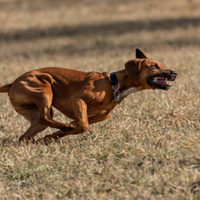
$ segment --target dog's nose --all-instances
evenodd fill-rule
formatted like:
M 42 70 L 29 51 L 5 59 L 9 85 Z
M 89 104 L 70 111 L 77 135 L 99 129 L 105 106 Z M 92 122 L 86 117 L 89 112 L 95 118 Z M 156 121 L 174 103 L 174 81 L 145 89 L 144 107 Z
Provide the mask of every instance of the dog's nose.
M 174 77 L 178 76 L 176 75 L 178 74 L 174 71 L 171 71 L 171 75 Z

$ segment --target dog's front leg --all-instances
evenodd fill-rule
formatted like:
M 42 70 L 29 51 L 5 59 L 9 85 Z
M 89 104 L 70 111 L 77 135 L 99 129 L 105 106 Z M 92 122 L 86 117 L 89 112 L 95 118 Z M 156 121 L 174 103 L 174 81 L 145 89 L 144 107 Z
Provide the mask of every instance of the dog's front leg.
M 88 121 L 87 112 L 87 106 L 85 102 L 81 99 L 80 98 L 72 97 L 72 103 L 76 119 L 76 126 L 75 128 L 71 128 L 71 130 L 68 130 L 66 126 L 66 131 L 63 127 L 63 130 L 60 130 L 52 134 L 45 136 L 42 140 L 46 141 L 45 142 L 52 139 L 58 139 L 67 135 L 72 135 L 81 133 L 86 131 L 89 125 Z

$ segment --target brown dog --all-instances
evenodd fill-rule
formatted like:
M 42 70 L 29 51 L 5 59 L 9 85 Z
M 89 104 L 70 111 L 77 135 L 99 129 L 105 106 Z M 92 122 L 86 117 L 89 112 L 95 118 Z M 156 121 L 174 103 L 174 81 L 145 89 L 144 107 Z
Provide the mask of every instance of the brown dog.
M 59 68 L 44 68 L 30 71 L 16 79 L 13 83 L 2 86 L 0 86 L 0 92 L 8 92 L 11 103 L 16 111 L 29 120 L 31 124 L 29 129 L 21 136 L 19 140 L 34 141 L 33 138 L 37 133 L 42 131 L 49 127 L 60 129 L 58 131 L 50 135 L 45 136 L 42 140 L 46 141 L 49 139 L 57 139 L 70 134 L 78 134 L 86 131 L 89 125 L 90 124 L 104 120 L 110 116 L 111 112 L 116 106 L 120 102 L 128 95 L 134 92 L 141 91 L 147 89 L 159 89 L 168 90 L 172 85 L 167 81 L 174 81 L 177 75 L 177 73 L 171 70 L 166 70 L 161 63 L 149 58 L 140 50 L 136 48 L 136 59 L 129 61 L 125 64 L 125 69 L 110 74 L 106 72 L 102 73 L 92 72 L 88 73 L 69 69 Z M 66 123 L 58 122 L 53 120 L 53 114 L 52 105 L 69 118 L 75 120 L 70 123 Z

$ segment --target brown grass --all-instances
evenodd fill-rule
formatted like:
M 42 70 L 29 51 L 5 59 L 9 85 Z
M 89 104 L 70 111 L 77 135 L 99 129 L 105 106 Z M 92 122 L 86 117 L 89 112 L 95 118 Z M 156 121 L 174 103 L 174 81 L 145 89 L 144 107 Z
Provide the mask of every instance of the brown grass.
M 163 63 L 165 67 L 178 71 L 178 77 L 170 91 L 148 91 L 130 95 L 113 112 L 109 120 L 90 126 L 88 131 L 80 135 L 66 137 L 47 146 L 41 145 L 18 145 L 18 138 L 28 127 L 27 122 L 13 110 L 5 94 L 0 94 L 0 199 L 116 199 L 200 199 L 200 193 L 200 100 L 199 96 L 200 58 L 200 5 L 199 0 L 166 1 L 148 0 L 139 1 L 133 0 L 118 1 L 110 0 L 95 1 L 87 0 L 78 1 L 50 0 L 40 1 L 14 0 L 6 1 L 0 0 L 0 84 L 11 83 L 15 78 L 28 70 L 41 67 L 56 66 L 88 71 L 106 71 L 110 72 L 123 68 L 126 61 L 134 58 L 134 49 L 138 47 L 145 51 L 149 56 Z M 63 121 L 69 120 L 56 111 L 55 119 Z M 38 135 L 39 137 L 55 130 L 50 129 Z

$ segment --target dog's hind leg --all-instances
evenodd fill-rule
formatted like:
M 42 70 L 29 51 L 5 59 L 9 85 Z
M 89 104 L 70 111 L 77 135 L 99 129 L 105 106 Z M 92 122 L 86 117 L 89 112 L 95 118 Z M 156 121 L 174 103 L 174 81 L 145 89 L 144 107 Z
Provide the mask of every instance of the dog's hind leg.
M 23 140 L 27 142 L 31 140 L 33 141 L 34 136 L 38 133 L 44 130 L 48 127 L 47 125 L 43 125 L 38 122 L 39 111 L 38 110 L 37 106 L 33 104 L 34 105 L 19 106 L 21 105 L 15 106 L 15 110 L 29 121 L 31 125 L 30 126 L 26 132 L 19 138 L 19 141 L 23 141 Z M 52 118 L 53 118 L 53 111 L 52 109 L 49 116 L 47 117 Z
M 60 122 L 53 120 L 51 115 L 52 111 L 53 93 L 51 84 L 48 79 L 50 75 L 40 74 L 31 74 L 29 73 L 20 78 L 23 80 L 16 80 L 10 90 L 9 95 L 11 103 L 17 112 L 21 114 L 31 122 L 30 128 L 25 132 L 23 136 L 20 137 L 20 140 L 26 139 L 29 140 L 35 136 L 39 132 L 43 130 L 48 127 L 61 129 L 62 130 L 68 130 L 72 125 Z
M 32 122 L 29 128 L 19 139 L 19 141 L 29 141 L 34 142 L 34 139 L 33 139 L 36 134 L 46 129 L 48 126 L 39 124 L 38 121 L 33 121 L 35 122 Z
M 32 116 L 35 111 L 36 108 L 38 114 L 34 114 L 35 116 L 33 121 L 37 121 L 38 123 L 38 126 L 34 125 L 37 124 L 36 122 L 31 123 L 32 125 L 30 129 L 26 135 L 30 135 L 31 128 L 35 127 L 35 129 L 42 129 L 42 127 L 46 126 L 47 127 L 55 128 L 59 129 L 64 130 L 71 126 L 73 125 L 71 125 L 66 123 L 58 122 L 52 119 L 51 114 L 52 110 L 53 94 L 51 86 L 48 82 L 46 83 L 43 79 L 43 82 L 38 82 L 38 79 L 34 79 L 30 81 L 23 81 L 15 83 L 14 88 L 11 90 L 10 95 L 10 99 L 11 103 L 17 112 L 18 112 L 23 115 L 27 118 L 28 115 Z M 34 109 L 29 109 L 31 108 L 29 107 L 34 107 Z M 41 126 L 40 127 L 39 125 L 43 125 L 45 126 Z M 32 119 L 30 120 L 28 121 L 32 121 Z M 25 113 L 28 112 L 28 114 Z

